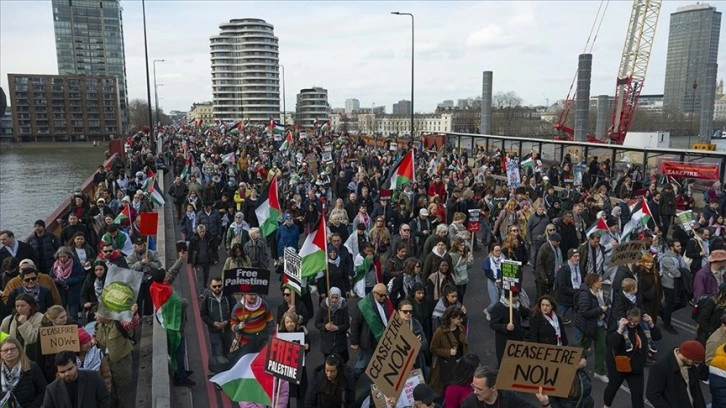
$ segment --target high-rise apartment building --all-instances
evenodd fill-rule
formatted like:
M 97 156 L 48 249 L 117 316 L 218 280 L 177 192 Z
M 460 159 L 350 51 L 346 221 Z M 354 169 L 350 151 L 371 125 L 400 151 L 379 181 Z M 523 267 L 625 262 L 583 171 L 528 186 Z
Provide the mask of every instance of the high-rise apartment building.
M 123 131 L 128 130 L 129 122 L 127 107 L 128 103 L 125 58 L 122 12 L 119 0 L 102 0 L 90 1 L 68 0 L 52 0 L 58 69 L 59 75 L 75 75 L 107 77 L 112 76 L 118 78 L 118 88 Z
M 392 114 L 395 115 L 409 115 L 411 114 L 412 104 L 411 106 L 411 101 L 407 100 L 401 100 L 398 102 L 393 104 L 392 110 Z
M 320 87 L 312 87 L 314 88 L 301 89 L 297 96 L 296 115 L 295 124 L 305 128 L 313 128 L 316 118 L 321 126 L 324 121 L 330 120 L 330 107 L 328 103 L 328 91 Z
M 664 96 L 664 107 L 674 109 L 678 112 L 688 115 L 700 113 L 701 107 L 702 91 L 707 88 L 705 84 L 706 70 L 708 64 L 717 63 L 721 17 L 721 13 L 710 5 L 701 3 L 682 7 L 675 12 L 671 14 L 665 75 Z
M 220 34 L 210 37 L 210 45 L 212 76 L 212 86 L 214 113 L 214 119 L 229 122 L 249 119 L 253 123 L 261 122 L 268 123 L 271 117 L 280 118 L 280 81 L 278 39 L 274 34 L 274 26 L 260 19 L 247 18 L 243 19 L 234 19 L 220 25 Z
M 350 114 L 356 111 L 356 112 L 360 110 L 360 103 L 358 99 L 354 98 L 350 99 L 346 99 L 345 102 L 345 112 L 346 114 Z

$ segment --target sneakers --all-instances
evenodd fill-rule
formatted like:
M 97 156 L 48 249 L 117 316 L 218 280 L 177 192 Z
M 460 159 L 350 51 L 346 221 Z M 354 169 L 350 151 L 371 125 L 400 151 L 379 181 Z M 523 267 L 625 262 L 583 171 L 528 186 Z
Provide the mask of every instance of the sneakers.
M 654 354 L 657 353 L 657 349 L 655 345 L 653 340 L 652 339 L 648 341 L 648 350 L 649 352 Z
M 486 309 L 484 309 L 483 312 L 487 321 L 490 321 L 491 320 L 491 316 L 489 311 Z
M 609 378 L 605 375 L 603 374 L 599 374 L 595 373 L 594 376 L 594 378 L 606 384 L 610 383 L 609 382 Z
M 625 339 L 625 352 L 629 352 L 628 353 L 634 350 L 634 347 L 630 339 L 628 338 L 629 339 Z
M 662 328 L 668 332 L 677 336 L 678 332 L 672 325 L 666 325 Z
M 176 379 L 173 381 L 173 385 L 175 386 L 192 387 L 196 385 L 196 384 L 193 380 L 186 378 L 184 379 Z

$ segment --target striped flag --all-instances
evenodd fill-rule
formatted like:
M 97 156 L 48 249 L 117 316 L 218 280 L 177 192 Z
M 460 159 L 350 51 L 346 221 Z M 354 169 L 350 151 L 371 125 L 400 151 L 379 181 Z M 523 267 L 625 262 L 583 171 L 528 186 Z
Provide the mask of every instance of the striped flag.
M 604 233 L 609 231 L 609 229 L 606 222 L 603 218 L 598 218 L 598 219 L 591 228 L 587 231 L 586 236 L 590 237 L 591 234 L 596 233 L 601 236 Z
M 130 211 L 128 206 L 123 206 L 121 211 L 119 213 L 114 220 L 114 224 L 118 224 L 120 225 L 123 220 L 128 220 L 130 221 L 131 216 Z
M 320 218 L 316 229 L 307 236 L 300 251 L 301 263 L 301 276 L 304 278 L 316 276 L 320 272 L 326 270 L 327 264 L 327 229 L 325 219 L 325 213 Z
M 282 212 L 278 198 L 278 192 L 277 177 L 275 176 L 269 186 L 264 191 L 259 199 L 259 204 L 255 211 L 255 215 L 256 215 L 263 235 L 267 236 L 279 228 L 279 220 L 281 220 Z
M 148 194 L 150 200 L 159 206 L 163 206 L 165 203 L 164 194 L 159 187 L 155 177 L 151 177 L 147 179 L 142 188 L 144 192 Z
M 652 217 L 652 214 L 645 198 L 640 198 L 635 204 L 631 206 L 631 219 L 623 226 L 622 237 L 627 240 L 631 233 L 643 229 L 648 228 L 648 224 Z

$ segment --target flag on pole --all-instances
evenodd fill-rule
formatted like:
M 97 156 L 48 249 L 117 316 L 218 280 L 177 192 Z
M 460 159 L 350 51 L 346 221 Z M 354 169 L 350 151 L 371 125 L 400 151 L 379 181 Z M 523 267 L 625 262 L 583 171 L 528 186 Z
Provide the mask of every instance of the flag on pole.
M 331 130 L 332 126 L 331 120 L 326 120 L 320 128 L 321 131 L 323 132 Z
M 279 124 L 275 122 L 273 118 L 270 118 L 270 122 L 266 129 L 268 131 L 273 133 L 282 134 L 284 133 L 284 127 Z
M 282 212 L 278 198 L 278 192 L 277 177 L 275 176 L 269 186 L 263 192 L 259 200 L 260 203 L 255 210 L 256 215 L 262 232 L 264 236 L 268 236 L 273 232 L 278 229 L 280 218 L 281 220 Z
M 155 177 L 151 177 L 146 180 L 142 188 L 143 191 L 148 194 L 150 200 L 159 206 L 164 206 L 165 202 L 163 191 L 161 191 L 156 181 Z
M 321 217 L 315 230 L 308 235 L 305 240 L 299 254 L 301 257 L 301 274 L 302 278 L 312 277 L 318 274 L 318 272 L 325 270 L 327 265 L 327 229 L 325 221 L 325 213 Z
M 235 162 L 235 154 L 234 152 L 230 152 L 232 153 L 225 154 L 221 156 L 222 162 L 222 164 L 234 164 Z
M 128 206 L 123 206 L 121 211 L 119 213 L 114 220 L 114 224 L 120 224 L 124 220 L 129 220 L 130 223 L 130 221 L 131 216 L 130 215 L 130 211 Z
M 622 237 L 627 240 L 629 236 L 633 231 L 637 231 L 641 229 L 648 228 L 648 224 L 652 217 L 652 214 L 645 198 L 640 198 L 635 204 L 631 206 L 631 219 L 623 226 Z
M 280 151 L 284 151 L 289 150 L 290 146 L 291 145 L 293 141 L 292 133 L 289 129 L 286 136 L 286 137 L 283 143 L 280 147 Z
M 524 161 L 520 162 L 520 166 L 526 168 L 533 168 L 534 166 L 534 162 L 531 156 L 530 156 L 523 160 Z
M 181 327 L 182 313 L 182 302 L 181 298 L 175 290 L 168 284 L 153 282 L 150 287 L 149 291 L 157 319 L 163 328 L 167 331 L 168 354 L 169 364 L 174 372 L 176 369 L 176 355 L 182 339 Z
M 239 349 L 240 359 L 228 370 L 215 375 L 210 381 L 221 386 L 224 393 L 234 402 L 250 402 L 267 406 L 272 405 L 273 397 L 273 376 L 265 372 L 265 365 L 267 358 L 267 345 L 259 347 L 256 342 L 251 342 Z
M 399 162 L 392 167 L 389 174 L 389 178 L 384 185 L 382 189 L 394 190 L 398 187 L 408 183 L 415 182 L 415 176 L 414 151 L 412 148 Z
M 591 234 L 596 233 L 601 236 L 604 233 L 609 231 L 609 229 L 606 222 L 603 218 L 598 218 L 598 219 L 591 228 L 587 231 L 586 236 L 590 237 Z

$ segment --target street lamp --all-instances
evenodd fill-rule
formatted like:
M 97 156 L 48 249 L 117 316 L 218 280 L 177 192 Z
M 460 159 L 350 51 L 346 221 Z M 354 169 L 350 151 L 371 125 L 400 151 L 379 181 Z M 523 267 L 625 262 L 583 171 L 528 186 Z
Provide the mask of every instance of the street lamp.
M 153 60 L 153 71 L 154 83 L 155 103 L 155 107 L 156 123 L 158 127 L 159 121 L 159 105 L 158 90 L 158 86 L 156 78 L 156 63 L 159 62 L 165 62 L 165 60 L 163 59 L 155 59 L 157 60 Z
M 396 15 L 406 15 L 411 17 L 411 31 L 412 35 L 411 40 L 411 109 L 410 113 L 411 117 L 411 128 L 410 130 L 411 146 L 413 149 L 414 137 L 414 16 L 412 13 L 398 12 L 391 12 L 391 14 Z
M 286 126 L 286 106 L 285 85 L 285 72 L 284 65 L 280 64 L 278 65 L 280 66 L 282 73 L 282 89 L 283 111 L 283 115 L 282 119 L 283 123 L 283 126 Z

